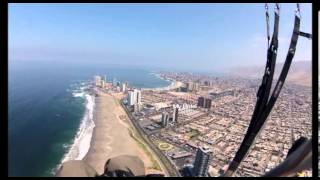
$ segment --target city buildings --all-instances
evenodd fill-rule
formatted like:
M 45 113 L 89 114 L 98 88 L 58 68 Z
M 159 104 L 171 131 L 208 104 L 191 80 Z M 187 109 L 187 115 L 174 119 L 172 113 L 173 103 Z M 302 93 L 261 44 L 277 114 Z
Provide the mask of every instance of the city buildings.
M 95 77 L 94 75 L 95 86 L 100 87 L 101 87 L 102 83 L 101 82 L 102 80 L 100 76 L 96 75 Z
M 178 107 L 173 107 L 172 121 L 174 123 L 178 121 L 178 114 L 179 110 Z
M 129 90 L 128 93 L 128 105 L 133 106 L 135 103 L 135 94 L 133 90 Z
M 106 84 L 104 80 L 99 81 L 101 82 L 101 88 L 105 88 Z
M 212 104 L 212 100 L 208 98 L 200 97 L 199 96 L 197 106 L 199 107 L 206 108 L 210 109 Z
M 169 120 L 169 114 L 165 112 L 163 113 L 162 114 L 161 120 L 162 126 L 163 128 L 164 126 L 164 128 L 168 126 Z
M 144 132 L 151 140 L 175 166 L 184 175 L 190 176 L 192 174 L 191 167 L 184 168 L 194 162 L 194 169 L 198 176 L 206 176 L 205 170 L 206 166 L 202 166 L 199 159 L 201 154 L 206 154 L 197 149 L 206 145 L 215 155 L 208 162 L 210 176 L 219 176 L 223 174 L 239 147 L 245 134 L 253 112 L 256 99 L 256 93 L 261 82 L 258 80 L 252 80 L 236 78 L 212 77 L 204 77 L 203 79 L 210 81 L 210 86 L 203 88 L 205 85 L 202 84 L 199 92 L 181 92 L 174 90 L 165 91 L 147 90 L 143 90 L 143 96 L 141 96 L 141 102 L 146 106 L 138 113 L 133 113 L 133 115 Z M 311 110 L 312 100 L 310 88 L 287 83 L 283 88 L 278 100 L 263 128 L 259 137 L 257 137 L 252 149 L 234 174 L 234 176 L 262 176 L 269 170 L 273 169 L 286 158 L 288 151 L 292 145 L 293 140 L 303 136 L 311 139 Z M 166 76 L 181 82 L 194 82 L 199 78 L 189 74 L 169 73 Z M 191 156 L 183 156 L 176 152 L 191 153 Z M 177 108 L 178 116 L 175 116 L 175 108 Z M 163 147 L 173 147 L 169 150 Z M 133 101 L 137 101 L 135 97 Z M 202 161 L 204 165 L 206 161 Z M 213 107 L 208 111 L 211 106 Z
M 136 112 L 137 112 L 141 111 L 142 107 L 142 104 L 136 103 L 133 105 L 133 111 Z
M 205 80 L 203 84 L 206 86 L 210 86 L 211 84 L 211 82 L 206 80 L 206 82 Z
M 212 100 L 208 98 L 206 98 L 204 102 L 204 104 L 203 108 L 205 108 L 210 109 L 212 104 Z
M 112 85 L 112 84 L 107 82 L 107 78 L 105 74 L 104 77 L 97 75 L 95 76 L 94 77 L 94 82 L 95 86 L 100 88 L 105 89 L 103 90 L 110 89 Z
M 203 107 L 204 105 L 205 98 L 203 97 L 199 97 L 198 100 L 197 106 L 199 107 Z
M 123 83 L 121 85 L 121 92 L 125 92 L 126 90 L 126 85 L 127 84 Z
M 129 90 L 128 93 L 128 103 L 130 106 L 137 105 L 135 104 L 141 105 L 141 91 L 136 89 L 132 90 Z
M 116 78 L 113 78 L 112 84 L 114 88 L 115 87 L 117 86 L 117 82 Z
M 207 147 L 199 147 L 197 151 L 196 156 L 193 167 L 193 176 L 200 177 L 206 177 L 208 174 L 209 163 L 211 159 L 211 154 L 212 154 L 211 150 Z
M 189 91 L 193 92 L 196 91 L 194 92 L 199 91 L 199 87 L 200 87 L 198 82 L 194 82 L 190 81 L 191 82 L 186 83 L 186 87 L 188 90 Z
M 140 104 L 141 104 L 141 91 L 136 89 L 134 90 L 135 96 L 136 100 L 135 98 L 135 103 Z

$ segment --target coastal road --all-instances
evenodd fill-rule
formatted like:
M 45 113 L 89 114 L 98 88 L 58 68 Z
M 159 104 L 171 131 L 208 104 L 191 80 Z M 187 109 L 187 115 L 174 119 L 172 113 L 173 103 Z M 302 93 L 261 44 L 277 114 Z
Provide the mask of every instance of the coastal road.
M 156 156 L 161 167 L 165 172 L 166 175 L 172 176 L 177 177 L 175 176 L 180 176 L 180 174 L 178 170 L 176 168 L 170 161 L 150 140 L 147 135 L 145 135 L 142 129 L 139 124 L 135 121 L 135 119 L 128 110 L 122 102 L 119 102 L 123 108 L 126 112 L 130 120 L 138 133 L 143 140 L 153 152 Z

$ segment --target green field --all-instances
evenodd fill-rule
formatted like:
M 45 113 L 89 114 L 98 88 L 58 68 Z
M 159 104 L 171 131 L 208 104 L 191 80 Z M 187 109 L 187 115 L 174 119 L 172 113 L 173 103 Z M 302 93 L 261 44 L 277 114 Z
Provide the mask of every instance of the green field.
M 195 129 L 191 129 L 191 131 L 186 134 L 190 139 L 196 139 L 200 134 L 200 132 L 199 131 Z

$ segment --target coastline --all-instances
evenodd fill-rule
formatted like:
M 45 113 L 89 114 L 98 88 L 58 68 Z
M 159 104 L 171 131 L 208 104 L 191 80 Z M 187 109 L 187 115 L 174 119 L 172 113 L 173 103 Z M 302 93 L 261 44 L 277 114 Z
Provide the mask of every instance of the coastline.
M 98 97 L 96 97 L 95 116 L 94 120 L 95 124 L 93 131 L 89 150 L 83 159 L 85 161 L 93 167 L 99 174 L 103 173 L 105 164 L 108 159 L 120 155 L 125 155 L 123 154 L 138 156 L 144 163 L 146 172 L 153 169 L 154 163 L 148 156 L 145 151 L 133 136 L 132 133 L 132 127 L 129 122 L 128 118 L 125 112 L 119 103 L 118 99 L 112 95 L 100 92 Z
M 83 98 L 85 101 L 85 109 L 84 114 L 80 122 L 79 127 L 74 138 L 71 143 L 68 143 L 63 145 L 67 150 L 67 151 L 64 155 L 60 161 L 60 163 L 53 168 L 54 169 L 49 170 L 51 175 L 55 175 L 56 173 L 60 168 L 62 164 L 63 163 L 70 160 L 79 160 L 83 159 L 89 150 L 89 145 L 90 147 L 93 132 L 95 125 L 94 121 L 95 103 L 95 98 L 86 91 L 84 90 L 88 87 L 87 85 L 83 86 L 85 84 L 81 84 L 82 87 L 76 90 L 73 90 L 72 95 L 75 98 Z
M 141 88 L 141 90 L 147 90 L 162 91 L 175 89 L 180 87 L 184 84 L 182 82 L 167 78 L 162 77 L 160 74 L 154 73 L 150 73 L 152 74 L 158 78 L 166 81 L 170 81 L 172 83 L 169 85 L 164 87 L 152 88 Z
M 159 159 L 153 157 L 152 153 L 147 145 L 139 138 L 135 129 L 125 111 L 120 104 L 120 98 L 115 94 L 110 94 L 99 92 L 99 96 L 96 97 L 88 92 L 84 91 L 85 87 L 82 87 L 80 92 L 74 92 L 72 96 L 85 98 L 87 102 L 86 105 L 87 110 L 92 108 L 91 112 L 87 112 L 84 116 L 76 136 L 71 144 L 67 145 L 69 150 L 64 156 L 59 165 L 51 171 L 53 175 L 60 168 L 62 163 L 71 160 L 84 160 L 94 168 L 99 174 L 103 173 L 105 163 L 109 158 L 123 154 L 136 155 L 144 162 L 146 173 L 164 173 L 161 165 L 159 165 Z M 156 77 L 166 81 L 172 82 L 169 86 L 156 88 L 142 88 L 142 90 L 152 90 L 161 91 L 174 89 L 180 87 L 184 83 L 177 81 L 161 77 L 161 75 L 153 73 Z M 93 107 L 88 107 L 89 95 L 93 100 Z M 119 117 L 126 117 L 123 119 Z

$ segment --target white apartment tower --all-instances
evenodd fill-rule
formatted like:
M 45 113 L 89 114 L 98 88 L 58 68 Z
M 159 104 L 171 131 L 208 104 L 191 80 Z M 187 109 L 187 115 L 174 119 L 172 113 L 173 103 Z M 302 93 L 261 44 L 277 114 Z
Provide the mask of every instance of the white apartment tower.
M 130 106 L 134 105 L 138 104 L 136 105 L 141 105 L 141 91 L 136 89 L 135 88 L 132 92 L 132 90 L 128 91 L 128 102 Z
M 174 123 L 178 121 L 178 111 L 179 111 L 178 107 L 173 107 L 172 121 Z
M 161 120 L 162 124 L 162 127 L 167 127 L 169 122 L 168 123 L 169 119 L 169 114 L 165 112 L 163 113 L 162 114 Z
M 121 92 L 125 92 L 126 90 L 126 84 L 124 83 L 122 83 L 121 90 Z
M 131 106 L 135 104 L 135 95 L 134 91 L 128 91 L 128 104 Z
M 96 86 L 100 87 L 102 85 L 101 80 L 102 80 L 100 76 L 96 75 L 98 76 L 94 76 L 95 83 L 95 87 Z
M 136 100 L 135 98 L 135 103 L 140 104 L 141 104 L 141 91 L 139 90 L 134 89 L 136 90 L 134 90 L 135 96 Z

